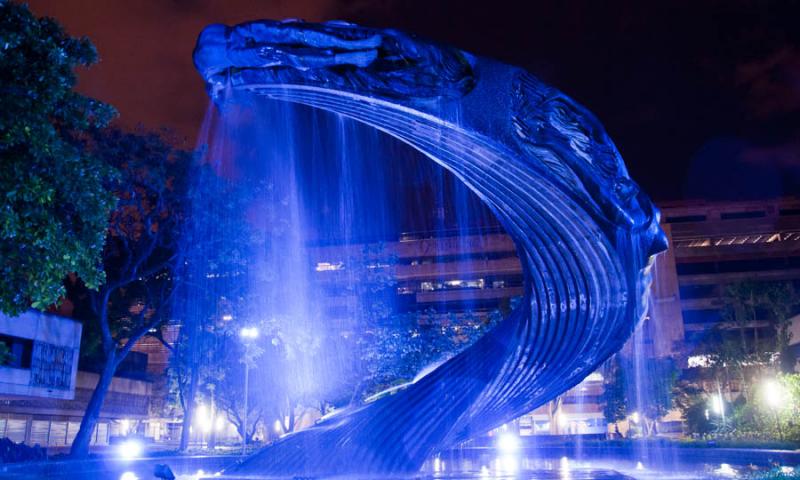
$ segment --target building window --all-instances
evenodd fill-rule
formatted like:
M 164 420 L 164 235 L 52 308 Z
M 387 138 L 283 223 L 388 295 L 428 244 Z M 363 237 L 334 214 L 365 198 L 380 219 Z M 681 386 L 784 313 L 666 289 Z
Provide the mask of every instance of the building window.
M 691 324 L 700 324 L 717 323 L 722 321 L 721 311 L 714 309 L 705 309 L 701 310 L 687 310 L 683 312 L 684 323 Z
M 667 217 L 665 221 L 667 223 L 680 223 L 703 222 L 708 218 L 704 215 L 684 215 L 686 216 L 681 216 Z
M 718 285 L 712 285 L 687 285 L 679 287 L 680 297 L 683 299 L 712 298 L 719 296 L 719 289 Z
M 8 352 L 5 358 L 0 359 L 0 365 L 13 368 L 29 369 L 31 364 L 33 340 L 6 335 L 0 335 L 0 343 L 3 343 Z
M 334 271 L 343 270 L 344 266 L 343 262 L 329 263 L 331 262 L 317 262 L 315 269 L 317 272 L 330 271 Z
M 694 355 L 688 357 L 688 368 L 705 368 L 711 366 L 711 360 L 708 355 Z
M 766 213 L 763 211 L 747 211 L 745 212 L 735 212 L 721 213 L 720 218 L 724 220 L 745 219 L 766 217 Z

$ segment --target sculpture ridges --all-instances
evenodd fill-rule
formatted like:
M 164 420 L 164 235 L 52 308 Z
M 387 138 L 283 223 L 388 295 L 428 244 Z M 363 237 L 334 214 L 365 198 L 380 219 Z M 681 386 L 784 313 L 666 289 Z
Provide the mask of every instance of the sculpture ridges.
M 201 35 L 194 53 L 195 64 L 209 85 L 217 91 L 228 81 L 239 83 L 299 84 L 320 85 L 362 93 L 373 93 L 393 97 L 413 96 L 423 98 L 459 97 L 467 93 L 474 83 L 469 57 L 459 50 L 418 41 L 413 37 L 398 31 L 367 29 L 343 22 L 331 22 L 324 24 L 311 24 L 295 21 L 258 21 L 235 26 L 213 25 L 205 29 Z M 236 75 L 231 75 L 231 69 L 236 69 Z
M 256 101 L 261 96 L 298 103 L 334 112 L 368 124 L 413 146 L 459 178 L 489 206 L 516 243 L 525 278 L 525 296 L 519 307 L 483 338 L 407 388 L 363 406 L 346 410 L 307 430 L 284 437 L 230 470 L 235 475 L 272 475 L 390 474 L 416 472 L 431 454 L 488 431 L 538 407 L 573 387 L 622 346 L 646 310 L 652 256 L 667 248 L 657 210 L 630 178 L 615 147 L 593 114 L 523 70 L 390 30 L 376 30 L 339 22 L 318 25 L 298 22 L 259 21 L 232 27 L 213 25 L 200 35 L 194 60 L 217 103 Z

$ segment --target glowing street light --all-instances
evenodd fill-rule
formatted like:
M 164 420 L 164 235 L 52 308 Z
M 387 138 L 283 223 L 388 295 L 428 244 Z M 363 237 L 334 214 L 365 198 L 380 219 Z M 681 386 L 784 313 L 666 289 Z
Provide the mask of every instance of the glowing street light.
M 253 340 L 259 337 L 259 331 L 257 327 L 245 327 L 240 330 L 240 337 L 244 340 Z
M 772 409 L 775 416 L 776 428 L 777 428 L 780 440 L 783 441 L 783 437 L 778 410 L 784 406 L 786 402 L 786 392 L 782 385 L 774 379 L 768 379 L 763 382 L 762 389 L 765 404 L 771 409 Z
M 120 444 L 117 448 L 117 452 L 120 457 L 127 460 L 134 459 L 142 455 L 143 449 L 142 443 L 135 439 L 131 439 L 124 442 Z
M 503 453 L 511 453 L 515 452 L 519 449 L 520 441 L 516 434 L 510 433 L 503 433 L 498 436 L 497 444 L 497 448 Z
M 244 360 L 245 370 L 244 398 L 243 427 L 242 432 L 243 436 L 242 455 L 246 454 L 248 436 L 247 431 L 249 384 L 249 364 L 251 360 L 250 357 L 250 347 L 253 340 L 257 339 L 259 335 L 259 331 L 257 327 L 245 327 L 240 330 L 240 336 L 244 343 L 246 351 Z
M 724 405 L 722 399 L 719 395 L 713 395 L 711 404 L 712 410 L 716 415 L 722 415 L 724 412 Z
M 775 409 L 782 407 L 784 405 L 785 397 L 785 392 L 781 385 L 775 379 L 769 379 L 764 381 L 763 388 L 764 401 L 770 408 Z

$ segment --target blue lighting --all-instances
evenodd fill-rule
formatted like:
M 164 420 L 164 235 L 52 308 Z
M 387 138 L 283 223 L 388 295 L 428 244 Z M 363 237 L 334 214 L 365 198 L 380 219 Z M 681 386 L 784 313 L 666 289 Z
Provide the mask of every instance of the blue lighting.
M 121 458 L 126 459 L 133 459 L 137 458 L 141 456 L 143 452 L 143 446 L 140 441 L 131 439 L 132 440 L 127 440 L 121 443 L 117 446 L 117 453 Z
M 518 451 L 520 447 L 520 440 L 518 436 L 512 433 L 502 433 L 498 435 L 497 442 L 497 447 L 501 452 L 506 453 L 514 453 Z
M 231 131 L 247 130 L 268 136 L 280 118 L 259 113 L 258 107 L 276 101 L 300 104 L 363 123 L 408 144 L 451 173 L 487 205 L 514 241 L 524 270 L 524 298 L 508 317 L 469 347 L 420 378 L 365 405 L 349 408 L 300 432 L 288 434 L 231 469 L 234 475 L 296 475 L 395 474 L 416 472 L 432 454 L 489 431 L 552 400 L 581 381 L 622 346 L 645 313 L 652 257 L 667 248 L 657 209 L 629 176 L 615 145 L 592 114 L 565 95 L 523 70 L 395 31 L 371 29 L 340 22 L 322 24 L 258 21 L 230 27 L 215 24 L 202 31 L 193 58 Z M 303 291 L 264 302 L 262 312 L 284 301 L 293 333 L 306 334 L 315 303 L 315 292 Z M 270 259 L 300 282 L 303 260 L 289 242 L 281 255 Z M 277 192 L 298 178 L 285 161 L 270 164 L 285 181 L 269 186 Z M 295 217 L 301 202 L 290 190 L 281 196 L 282 215 Z M 348 272 L 333 259 L 316 265 L 319 271 Z M 275 151 L 279 147 L 262 139 L 249 149 Z M 308 383 L 310 369 L 299 368 L 294 378 Z M 517 470 L 517 459 L 499 463 L 503 470 Z M 511 438 L 497 440 L 500 450 L 512 450 Z M 250 174 L 232 168 L 227 174 L 232 178 Z M 361 185 L 343 185 L 344 191 Z

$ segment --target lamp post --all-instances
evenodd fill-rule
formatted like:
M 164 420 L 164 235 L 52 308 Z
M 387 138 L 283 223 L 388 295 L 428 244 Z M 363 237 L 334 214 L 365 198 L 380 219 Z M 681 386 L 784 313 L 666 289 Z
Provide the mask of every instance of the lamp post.
M 763 388 L 764 398 L 768 407 L 772 409 L 775 417 L 776 428 L 777 428 L 780 440 L 783 441 L 783 435 L 778 410 L 784 406 L 785 400 L 785 391 L 781 385 L 774 379 L 769 379 L 764 382 Z
M 249 386 L 249 365 L 251 360 L 250 355 L 250 349 L 252 342 L 258 337 L 259 332 L 257 327 L 245 327 L 240 330 L 240 337 L 242 340 L 245 347 L 245 357 L 243 362 L 245 366 L 244 389 L 244 402 L 243 425 L 242 433 L 243 437 L 242 455 L 244 456 L 246 452 L 248 436 L 247 430 L 248 426 L 248 408 Z

